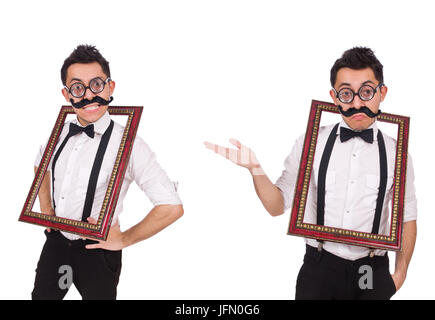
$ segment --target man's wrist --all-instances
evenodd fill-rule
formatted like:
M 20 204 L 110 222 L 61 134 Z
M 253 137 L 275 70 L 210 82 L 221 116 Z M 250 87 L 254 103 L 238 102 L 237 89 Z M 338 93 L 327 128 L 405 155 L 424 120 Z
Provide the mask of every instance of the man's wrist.
M 128 238 L 127 231 L 123 231 L 125 232 L 121 232 L 121 249 L 123 249 L 129 246 L 130 244 L 128 242 Z
M 397 277 L 399 277 L 403 279 L 405 279 L 407 274 L 406 270 L 398 269 L 396 269 L 394 273 Z
M 42 213 L 49 214 L 54 214 L 54 210 L 52 206 L 50 205 L 45 205 L 41 204 L 40 207 Z
M 261 166 L 259 164 L 258 166 L 252 167 L 249 168 L 249 170 L 252 176 L 263 175 L 265 175 L 265 173 Z

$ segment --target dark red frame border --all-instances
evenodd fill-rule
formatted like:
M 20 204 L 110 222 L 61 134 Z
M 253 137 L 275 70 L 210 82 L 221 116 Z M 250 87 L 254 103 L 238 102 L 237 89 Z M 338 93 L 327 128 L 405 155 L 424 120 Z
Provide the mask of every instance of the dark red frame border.
M 308 193 L 309 185 L 317 140 L 317 136 L 320 124 L 321 114 L 325 111 L 339 114 L 339 110 L 337 106 L 331 103 L 314 100 L 312 100 L 311 108 L 304 143 L 294 195 L 293 205 L 287 234 L 322 240 L 330 241 L 372 248 L 396 251 L 400 251 L 401 247 L 404 203 L 408 149 L 409 127 L 410 117 L 386 113 L 381 113 L 376 119 L 381 122 L 386 122 L 398 125 L 398 129 L 395 166 L 392 203 L 390 235 L 380 235 L 351 230 L 313 224 L 304 223 L 303 219 L 305 211 L 305 204 Z
M 30 223 L 76 234 L 100 240 L 106 240 L 118 199 L 128 162 L 130 156 L 142 113 L 143 107 L 117 106 L 111 106 L 107 109 L 110 115 L 126 115 L 128 117 L 116 160 L 112 172 L 97 224 L 92 224 L 85 222 L 58 217 L 32 211 L 35 202 L 39 192 L 39 190 L 58 141 L 67 116 L 74 113 L 72 106 L 62 106 L 43 155 L 20 216 L 19 221 Z

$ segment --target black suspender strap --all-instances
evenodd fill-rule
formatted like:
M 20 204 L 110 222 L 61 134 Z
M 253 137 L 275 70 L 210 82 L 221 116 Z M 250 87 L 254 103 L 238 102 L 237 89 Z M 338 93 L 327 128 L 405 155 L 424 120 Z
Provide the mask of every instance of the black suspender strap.
M 112 119 L 109 126 L 106 130 L 101 139 L 92 168 L 87 190 L 82 216 L 82 221 L 86 222 L 91 213 L 94 200 L 95 192 L 99 174 L 102 164 L 103 160 L 113 128 L 114 123 Z
M 324 225 L 325 194 L 325 187 L 326 175 L 329 162 L 336 139 L 339 124 L 336 124 L 332 130 L 329 136 L 324 149 L 319 167 L 317 191 L 317 225 Z M 386 191 L 387 179 L 388 175 L 386 150 L 383 136 L 380 130 L 378 130 L 377 138 L 378 142 L 380 165 L 380 182 L 374 219 L 371 233 L 378 234 L 379 232 L 380 222 L 383 206 Z M 320 250 L 324 240 L 317 240 L 320 243 L 319 248 Z
M 385 195 L 388 175 L 387 161 L 385 144 L 384 141 L 383 136 L 380 130 L 378 130 L 377 138 L 378 142 L 379 153 L 380 165 L 380 182 L 376 206 L 374 219 L 371 233 L 378 234 L 379 232 L 380 223 L 382 212 Z M 375 256 L 375 249 L 370 247 L 369 257 L 372 258 Z
M 70 132 L 69 132 L 58 149 L 56 153 L 53 158 L 52 165 L 51 175 L 52 185 L 52 193 L 53 209 L 57 208 L 56 207 L 55 205 L 54 192 L 54 183 L 55 177 L 54 179 L 55 173 L 55 166 L 59 156 L 69 139 L 70 137 L 74 136 L 74 134 Z
M 329 136 L 324 149 L 321 160 L 319 168 L 318 176 L 317 197 L 317 225 L 324 225 L 324 218 L 325 196 L 325 185 L 327 170 L 332 152 L 333 147 L 335 143 L 336 138 L 339 125 L 340 124 L 336 124 L 332 130 Z
M 380 167 L 380 182 L 377 201 L 374 220 L 372 230 L 372 234 L 378 234 L 379 232 L 380 221 L 382 212 L 386 189 L 388 173 L 387 164 L 387 160 L 385 144 L 382 133 L 379 129 L 377 136 L 379 151 Z

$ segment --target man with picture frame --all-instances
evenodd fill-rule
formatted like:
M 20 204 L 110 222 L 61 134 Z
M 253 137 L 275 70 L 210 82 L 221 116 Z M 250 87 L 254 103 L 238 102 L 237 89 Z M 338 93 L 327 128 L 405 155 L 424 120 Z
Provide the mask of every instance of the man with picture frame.
M 122 263 L 122 249 L 151 237 L 175 221 L 183 215 L 183 207 L 174 184 L 157 162 L 155 155 L 148 146 L 140 137 L 136 136 L 111 224 L 106 241 L 96 241 L 63 231 L 45 229 L 46 239 L 37 267 L 32 299 L 63 299 L 73 282 L 83 299 L 116 299 Z M 39 191 L 39 200 L 42 213 L 59 217 L 96 224 L 98 219 L 105 194 L 124 130 L 122 126 L 112 120 L 107 110 L 115 88 L 115 82 L 111 79 L 109 63 L 93 45 L 79 45 L 64 62 L 61 69 L 62 93 L 66 101 L 72 104 L 76 117 L 64 125 L 48 169 Z M 124 231 L 120 230 L 119 217 L 122 211 L 122 203 L 130 184 L 134 181 L 153 203 L 153 208 L 139 223 Z M 65 278 L 62 269 L 72 273 L 68 285 L 62 282 Z M 41 149 L 35 162 L 35 173 L 40 163 L 44 148 Z
M 320 128 L 307 200 L 304 222 L 371 233 L 387 234 L 389 205 L 392 195 L 395 159 L 396 141 L 378 129 L 376 118 L 380 113 L 379 106 L 386 96 L 388 90 L 383 78 L 383 67 L 370 48 L 354 47 L 344 52 L 331 68 L 331 98 L 339 108 L 342 118 L 340 123 Z M 296 286 L 296 299 L 390 299 L 404 283 L 416 240 L 417 202 L 415 192 L 412 159 L 408 155 L 402 246 L 402 250 L 396 254 L 395 272 L 390 275 L 388 255 L 385 250 L 375 250 L 365 247 L 312 239 L 306 239 L 306 251 L 303 264 L 298 275 Z M 238 148 L 231 149 L 205 141 L 205 146 L 251 172 L 256 193 L 271 216 L 281 215 L 291 206 L 305 137 L 300 135 L 285 162 L 285 169 L 274 185 L 267 176 L 257 160 L 253 151 L 233 138 L 229 141 Z M 370 270 L 370 285 L 362 286 L 360 269 Z

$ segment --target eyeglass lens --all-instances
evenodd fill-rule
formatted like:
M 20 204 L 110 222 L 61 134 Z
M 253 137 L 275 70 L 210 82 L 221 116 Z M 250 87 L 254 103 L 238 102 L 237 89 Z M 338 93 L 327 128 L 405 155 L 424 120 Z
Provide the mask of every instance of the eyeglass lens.
M 372 99 L 375 93 L 375 89 L 368 85 L 365 85 L 360 88 L 357 93 L 361 100 L 367 101 Z M 350 103 L 354 98 L 355 93 L 350 89 L 348 88 L 344 88 L 339 91 L 338 96 L 339 100 L 344 103 Z
M 89 83 L 89 87 L 87 87 L 83 84 L 78 82 L 73 84 L 70 88 L 70 92 L 73 96 L 77 98 L 81 97 L 85 94 L 85 90 L 88 88 L 95 94 L 99 93 L 103 91 L 105 86 L 105 81 L 100 78 L 93 78 L 95 79 L 91 79 Z

